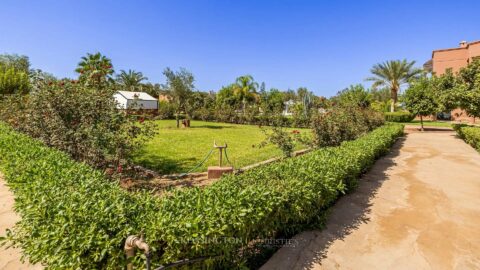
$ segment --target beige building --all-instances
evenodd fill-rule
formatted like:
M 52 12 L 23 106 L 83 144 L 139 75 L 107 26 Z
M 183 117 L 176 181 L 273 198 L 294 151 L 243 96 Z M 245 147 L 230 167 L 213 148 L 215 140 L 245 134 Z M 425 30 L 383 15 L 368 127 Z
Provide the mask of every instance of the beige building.
M 432 59 L 424 64 L 424 68 L 432 72 L 436 75 L 439 76 L 450 70 L 454 73 L 458 72 L 461 68 L 466 66 L 475 59 L 480 58 L 480 41 L 469 42 L 463 41 L 459 43 L 459 47 L 446 49 L 440 49 L 432 51 Z M 451 112 L 451 119 L 456 121 L 469 122 L 474 122 L 473 118 L 467 116 L 465 112 L 459 109 L 456 109 Z

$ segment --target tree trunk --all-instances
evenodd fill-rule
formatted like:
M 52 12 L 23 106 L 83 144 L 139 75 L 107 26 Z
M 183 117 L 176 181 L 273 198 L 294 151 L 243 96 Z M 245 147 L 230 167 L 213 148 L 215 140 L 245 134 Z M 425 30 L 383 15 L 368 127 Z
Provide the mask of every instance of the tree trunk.
M 397 102 L 398 97 L 397 96 L 397 90 L 393 88 L 391 90 L 391 102 L 392 100 L 391 107 L 391 112 L 394 112 L 395 110 L 395 105 Z
M 421 130 L 423 133 L 424 130 L 423 121 L 423 117 L 424 116 L 420 115 L 421 126 Z

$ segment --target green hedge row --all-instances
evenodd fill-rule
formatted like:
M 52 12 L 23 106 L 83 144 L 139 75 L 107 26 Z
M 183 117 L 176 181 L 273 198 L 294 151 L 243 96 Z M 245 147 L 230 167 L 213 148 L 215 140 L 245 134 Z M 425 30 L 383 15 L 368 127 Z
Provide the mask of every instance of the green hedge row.
M 480 127 L 475 127 L 464 125 L 453 125 L 453 126 L 457 133 L 465 142 L 469 144 L 473 147 L 478 151 L 480 151 Z
M 98 269 L 121 269 L 125 264 L 122 248 L 125 237 L 144 229 L 148 242 L 153 248 L 153 266 L 187 258 L 221 255 L 220 259 L 205 260 L 203 264 L 230 268 L 242 264 L 244 258 L 240 255 L 250 241 L 294 232 L 304 224 L 312 221 L 329 205 L 350 186 L 355 185 L 358 177 L 374 163 L 375 159 L 386 153 L 396 138 L 403 134 L 403 126 L 395 124 L 385 125 L 354 141 L 344 142 L 341 146 L 320 149 L 299 157 L 289 159 L 240 174 L 225 177 L 211 186 L 203 189 L 196 188 L 174 191 L 169 195 L 160 199 L 146 193 L 128 193 L 106 179 L 98 172 L 83 164 L 76 163 L 60 152 L 49 148 L 0 124 L 0 167 L 17 198 L 15 206 L 22 218 L 8 238 L 20 245 L 33 262 L 42 262 L 53 268 Z M 139 267 L 144 261 L 138 256 L 135 262 Z
M 410 113 L 411 112 L 386 112 L 384 113 L 385 117 L 385 121 L 390 122 L 398 122 L 402 123 L 411 122 L 415 117 L 415 115 Z

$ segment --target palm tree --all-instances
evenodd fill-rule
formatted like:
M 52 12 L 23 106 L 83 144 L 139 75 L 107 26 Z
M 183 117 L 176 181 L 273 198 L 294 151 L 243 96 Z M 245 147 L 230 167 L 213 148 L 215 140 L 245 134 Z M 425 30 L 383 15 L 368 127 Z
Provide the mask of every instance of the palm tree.
M 405 58 L 404 60 L 393 60 L 382 63 L 377 64 L 372 67 L 371 72 L 374 76 L 366 79 L 368 81 L 372 81 L 374 82 L 372 86 L 374 89 L 380 86 L 384 86 L 390 89 L 391 98 L 392 102 L 391 107 L 391 112 L 394 112 L 395 108 L 398 98 L 398 93 L 403 85 L 409 82 L 409 80 L 417 76 L 422 72 L 420 69 L 414 68 L 415 61 L 408 62 Z
M 245 75 L 237 78 L 233 88 L 233 92 L 235 97 L 242 102 L 242 109 L 243 113 L 245 113 L 246 105 L 247 101 L 250 100 L 255 99 L 257 96 L 256 90 L 258 87 L 258 83 L 256 83 L 251 75 Z
M 80 74 L 80 80 L 84 80 L 88 84 L 99 84 L 107 80 L 114 72 L 111 60 L 105 56 L 98 52 L 94 54 L 87 53 L 87 55 L 81 58 L 81 61 L 79 62 L 75 71 Z
M 117 81 L 127 89 L 130 91 L 134 91 L 138 89 L 142 82 L 143 81 L 148 79 L 147 77 L 143 76 L 142 72 L 138 72 L 129 69 L 127 73 L 125 70 L 121 70 L 119 75 L 117 75 Z

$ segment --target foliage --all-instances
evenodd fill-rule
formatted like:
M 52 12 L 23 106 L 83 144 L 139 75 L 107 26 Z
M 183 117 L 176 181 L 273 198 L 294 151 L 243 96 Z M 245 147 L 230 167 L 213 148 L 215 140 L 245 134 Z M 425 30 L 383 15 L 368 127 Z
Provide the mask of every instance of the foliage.
M 111 164 L 117 165 L 128 163 L 132 150 L 138 147 L 141 143 L 140 138 L 151 135 L 152 129 L 148 123 L 140 124 L 135 120 L 117 109 L 117 104 L 113 97 L 114 89 L 110 88 L 99 89 L 90 87 L 75 81 L 64 80 L 44 84 L 27 98 L 11 104 L 3 103 L 2 110 L 12 110 L 15 115 L 2 114 L 4 120 L 10 123 L 19 130 L 42 141 L 48 146 L 52 146 L 68 153 L 76 160 L 84 161 L 94 166 L 104 167 Z
M 439 111 L 439 106 L 434 92 L 433 91 L 430 78 L 424 77 L 418 79 L 411 83 L 410 87 L 406 91 L 404 96 L 404 100 L 406 107 L 412 114 L 420 116 L 421 122 L 421 128 L 423 131 L 423 116 L 431 115 Z
M 409 113 L 411 112 L 402 111 L 399 111 L 395 112 L 386 112 L 384 113 L 385 117 L 385 121 L 390 122 L 398 122 L 405 123 L 410 122 L 415 118 L 415 114 Z
M 335 107 L 324 113 L 317 114 L 313 119 L 311 125 L 314 135 L 312 143 L 314 147 L 336 146 L 340 144 L 341 142 L 355 139 L 369 131 L 384 124 L 384 119 L 382 114 L 371 110 L 352 107 Z
M 471 126 L 461 125 L 458 124 L 453 126 L 460 138 L 461 138 L 467 143 L 480 152 L 480 128 Z
M 175 109 L 176 111 L 175 105 L 169 102 L 165 101 L 161 101 L 159 102 L 158 117 L 160 119 L 173 119 L 175 115 Z
M 29 73 L 30 67 L 30 62 L 28 57 L 23 55 L 11 54 L 1 54 L 0 57 L 0 68 L 12 68 L 19 72 L 23 72 L 27 74 Z
M 340 147 L 320 149 L 296 158 L 292 158 L 255 169 L 239 175 L 230 175 L 208 187 L 173 191 L 167 198 L 157 199 L 149 194 L 128 194 L 112 183 L 104 180 L 100 173 L 83 164 L 76 163 L 61 152 L 44 147 L 41 143 L 12 131 L 4 125 L 0 125 L 0 165 L 9 184 L 16 196 L 16 208 L 22 217 L 8 237 L 24 250 L 32 262 L 44 262 L 52 269 L 66 268 L 73 269 L 118 269 L 125 265 L 122 247 L 126 237 L 145 228 L 146 240 L 153 249 L 153 267 L 181 259 L 221 255 L 220 259 L 205 261 L 224 269 L 241 266 L 245 259 L 241 257 L 241 250 L 245 250 L 251 241 L 282 234 L 292 234 L 317 217 L 363 173 L 374 163 L 375 159 L 386 153 L 397 137 L 402 135 L 403 125 L 386 125 L 354 141 L 343 143 Z M 139 255 L 135 261 L 136 267 L 143 265 Z
M 266 140 L 259 144 L 260 149 L 270 143 L 274 145 L 280 149 L 285 157 L 292 157 L 295 147 L 295 135 L 300 134 L 300 130 L 293 130 L 289 132 L 282 127 L 275 124 L 270 130 L 263 128 L 262 130 L 266 136 Z
M 174 71 L 169 68 L 166 68 L 163 73 L 166 77 L 167 81 L 163 88 L 169 92 L 173 98 L 173 102 L 175 105 L 177 115 L 181 113 L 186 113 L 189 99 L 192 93 L 195 88 L 194 83 L 194 77 L 192 73 L 183 68 L 178 71 Z
M 128 72 L 124 70 L 121 70 L 119 75 L 118 73 L 117 78 L 117 82 L 121 85 L 123 89 L 121 90 L 130 91 L 139 91 L 143 90 L 142 87 L 142 81 L 149 80 L 140 72 L 135 71 L 129 69 Z
M 48 265 L 50 269 L 117 269 L 125 262 L 122 247 L 125 236 L 138 233 L 142 225 L 142 218 L 146 212 L 146 201 L 155 199 L 148 197 L 140 197 L 122 190 L 114 183 L 106 180 L 101 173 L 82 163 L 75 162 L 64 153 L 44 146 L 41 142 L 19 134 L 0 122 L 0 167 L 10 188 L 15 194 L 15 208 L 23 218 L 8 235 L 10 240 L 23 249 L 29 260 L 34 263 L 41 262 Z
M 15 94 L 24 94 L 28 93 L 30 89 L 29 78 L 27 73 L 23 71 L 15 69 L 14 67 L 4 67 L 0 66 L 0 97 L 4 95 Z
M 370 93 L 360 84 L 355 85 L 351 85 L 350 87 L 338 92 L 336 96 L 332 98 L 334 102 L 338 105 L 344 107 L 352 107 L 368 108 L 372 100 Z
M 461 94 L 457 87 L 457 79 L 453 73 L 449 69 L 446 73 L 439 76 L 433 76 L 431 79 L 431 84 L 432 90 L 435 94 L 436 98 L 437 98 L 439 107 L 439 111 L 450 111 L 460 107 Z
M 474 117 L 480 117 L 480 58 L 471 63 L 466 67 L 462 68 L 458 74 L 458 78 L 456 91 L 458 91 L 457 95 L 459 96 L 460 107 L 466 111 L 469 116 Z
M 105 56 L 98 52 L 94 54 L 87 53 L 87 55 L 81 58 L 81 60 L 75 70 L 79 75 L 79 80 L 88 86 L 100 88 L 114 80 L 110 77 L 114 72 L 111 60 Z
M 417 76 L 422 73 L 422 71 L 413 67 L 415 65 L 415 61 L 410 62 L 405 59 L 403 60 L 394 60 L 388 61 L 374 65 L 371 70 L 373 77 L 366 78 L 369 81 L 373 81 L 372 87 L 375 88 L 380 86 L 389 87 L 392 101 L 391 106 L 391 112 L 394 112 L 395 108 L 398 98 L 398 94 L 402 86 L 406 84 L 413 78 Z
M 238 77 L 233 85 L 233 94 L 236 99 L 241 102 L 242 106 L 242 110 L 244 114 L 246 111 L 247 102 L 255 101 L 258 97 L 257 93 L 258 83 L 256 83 L 251 75 L 246 75 Z

